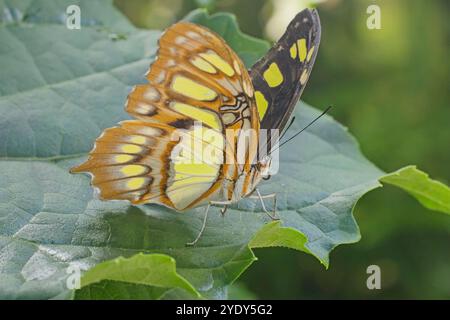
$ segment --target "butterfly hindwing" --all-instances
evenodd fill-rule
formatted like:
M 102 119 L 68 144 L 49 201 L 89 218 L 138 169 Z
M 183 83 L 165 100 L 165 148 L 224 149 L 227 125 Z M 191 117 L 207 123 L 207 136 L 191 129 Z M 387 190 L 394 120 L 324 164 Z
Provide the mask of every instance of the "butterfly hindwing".
M 319 46 L 321 33 L 320 22 L 317 12 L 313 9 L 306 9 L 302 11 L 291 21 L 284 34 L 265 56 L 255 63 L 250 72 L 255 92 L 259 115 L 262 129 L 276 129 L 283 130 L 305 86 L 311 72 Z
M 174 128 L 163 124 L 149 124 L 142 121 L 133 120 L 121 122 L 120 126 L 106 129 L 96 141 L 88 160 L 80 165 L 71 169 L 71 172 L 89 172 L 92 176 L 92 184 L 98 189 L 100 198 L 105 200 L 118 199 L 125 199 L 137 204 L 145 194 L 161 194 L 159 188 L 161 179 L 166 176 L 167 169 L 161 159 L 167 158 L 167 154 L 174 146 L 175 142 L 168 139 Z

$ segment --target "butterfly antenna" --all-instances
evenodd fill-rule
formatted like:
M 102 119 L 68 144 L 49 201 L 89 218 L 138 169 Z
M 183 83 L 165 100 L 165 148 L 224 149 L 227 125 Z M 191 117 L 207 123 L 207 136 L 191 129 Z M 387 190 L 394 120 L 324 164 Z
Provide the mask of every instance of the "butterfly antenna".
M 285 135 L 294 122 L 295 120 L 295 116 L 293 116 L 290 122 L 285 130 L 280 137 L 279 140 L 281 140 Z
M 278 139 L 279 140 L 281 140 L 285 135 L 294 122 L 295 121 L 295 117 L 294 115 L 291 119 L 290 123 L 288 125 L 281 135 Z M 270 141 L 269 138 L 264 146 L 266 149 L 270 142 Z
M 333 106 L 329 106 L 318 116 L 307 125 L 295 134 L 288 139 L 282 143 L 276 148 L 272 150 L 271 150 L 270 154 L 276 150 L 280 148 L 287 143 L 296 137 L 301 133 L 311 126 L 313 124 L 319 119 L 327 113 L 332 107 Z M 292 124 L 292 120 L 291 123 L 289 126 Z M 284 136 L 284 135 L 285 134 L 281 135 Z

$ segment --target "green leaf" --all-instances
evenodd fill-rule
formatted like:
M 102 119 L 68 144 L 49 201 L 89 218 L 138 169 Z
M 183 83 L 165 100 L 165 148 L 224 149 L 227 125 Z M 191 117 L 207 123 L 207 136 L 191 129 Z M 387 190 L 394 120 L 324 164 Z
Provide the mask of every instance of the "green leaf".
M 143 75 L 148 68 L 156 49 L 156 43 L 160 32 L 137 31 L 125 40 L 119 41 L 111 40 L 108 32 L 87 28 L 77 31 L 71 31 L 62 26 L 40 25 L 31 27 L 8 25 L 0 28 L 0 40 L 10 48 L 0 53 L 0 69 L 2 73 L 0 80 L 0 108 L 1 112 L 0 143 L 0 157 L 8 158 L 45 159 L 84 154 L 91 149 L 92 143 L 105 127 L 114 126 L 117 122 L 128 118 L 123 107 L 125 99 L 132 85 L 143 82 Z M 62 39 L 55 43 L 54 39 Z
M 101 263 L 92 268 L 84 274 L 81 280 L 81 286 L 83 287 L 105 280 L 109 280 L 135 284 L 141 284 L 149 286 L 153 286 L 163 288 L 181 288 L 196 296 L 200 297 L 200 295 L 194 287 L 186 280 L 176 272 L 175 260 L 169 256 L 161 254 L 149 254 L 145 255 L 141 253 L 127 259 L 121 257 Z
M 247 245 L 256 233 L 260 241 L 253 240 L 254 246 L 273 245 L 268 243 L 273 229 L 267 227 L 259 231 L 268 220 L 255 200 L 245 200 L 236 207 L 229 209 L 225 217 L 221 217 L 218 207 L 211 211 L 206 230 L 197 246 L 193 248 L 186 248 L 185 243 L 193 239 L 201 226 L 203 208 L 180 214 L 158 206 L 131 206 L 125 202 L 102 202 L 93 197 L 88 177 L 69 175 L 68 168 L 83 160 L 80 158 L 46 161 L 23 161 L 2 160 L 0 166 L 0 209 L 2 221 L 0 225 L 1 281 L 9 284 L 0 288 L 0 296 L 12 298 L 51 298 L 64 293 L 67 267 L 74 264 L 86 270 L 103 261 L 121 256 L 130 257 L 141 252 L 166 254 L 177 260 L 177 273 L 184 277 L 205 297 L 224 297 L 226 288 L 256 259 Z M 358 229 L 350 212 L 356 201 L 363 193 L 377 185 L 376 179 L 381 173 L 375 169 L 356 152 L 352 153 L 353 142 L 343 128 L 327 117 L 315 133 L 313 128 L 300 138 L 298 146 L 315 145 L 300 152 L 295 150 L 282 161 L 281 172 L 269 183 L 262 186 L 262 190 L 284 190 L 279 193 L 279 212 L 284 227 L 296 229 L 290 241 L 281 241 L 277 243 L 297 248 L 304 246 L 327 264 L 329 251 L 338 244 L 357 241 L 359 237 Z M 298 116 L 307 122 L 317 115 L 316 111 L 304 105 L 299 107 Z M 296 233 L 302 233 L 309 239 L 305 245 L 303 237 Z M 328 179 L 331 174 L 338 182 L 333 183 Z M 347 151 L 345 157 L 336 150 Z
M 66 8 L 71 5 L 76 5 L 80 7 L 81 14 L 80 21 L 81 26 L 101 28 L 112 30 L 116 32 L 135 32 L 134 26 L 124 17 L 122 13 L 114 8 L 112 4 L 114 0 L 103 0 L 99 1 L 85 0 L 23 0 L 19 1 L 15 0 L 0 0 L 0 23 L 9 24 L 25 23 L 58 24 L 65 26 L 67 17 Z
M 38 18 L 35 23 L 6 23 L 0 27 L 0 42 L 5 50 L 0 51 L 0 179 L 0 297 L 7 299 L 90 298 L 138 298 L 167 299 L 196 298 L 198 294 L 206 298 L 227 298 L 227 289 L 256 259 L 250 247 L 285 246 L 313 254 L 327 267 L 330 251 L 337 245 L 359 241 L 359 228 L 352 215 L 353 207 L 363 194 L 381 185 L 377 180 L 386 175 L 362 156 L 355 141 L 342 126 L 327 115 L 308 129 L 286 148 L 282 149 L 280 172 L 260 187 L 263 194 L 277 192 L 279 222 L 270 223 L 257 200 L 246 199 L 229 209 L 223 218 L 218 207 L 211 210 L 205 231 L 196 247 L 186 247 L 185 243 L 195 238 L 202 225 L 204 207 L 181 214 L 157 205 L 132 206 L 124 201 L 101 202 L 95 198 L 87 176 L 69 174 L 69 168 L 85 160 L 94 140 L 102 130 L 128 118 L 122 107 L 131 86 L 143 82 L 148 66 L 154 57 L 159 31 L 135 30 L 119 42 L 110 36 L 114 30 L 85 26 L 80 31 L 71 31 L 58 24 L 40 23 Z M 198 11 L 189 18 L 212 26 L 248 61 L 253 61 L 262 54 L 266 45 L 241 35 L 232 16 L 221 14 L 210 17 Z M 292 129 L 302 128 L 321 112 L 300 102 L 296 111 L 298 121 Z M 86 285 L 76 293 L 67 288 L 68 266 L 83 269 L 82 283 Z M 169 260 L 157 260 L 162 255 L 170 257 L 170 269 L 160 272 Z M 51 8 L 55 12 L 65 12 L 65 6 Z M 45 12 L 47 3 L 30 1 L 30 5 L 37 2 Z M 148 268 L 156 273 L 142 277 Z
M 445 213 L 450 214 L 450 188 L 444 184 L 435 180 L 430 179 L 428 175 L 414 166 L 408 166 L 385 176 L 380 179 L 381 182 L 394 185 L 406 191 L 416 198 L 423 206 L 431 210 L 439 211 Z
M 305 245 L 307 241 L 306 236 L 297 230 L 293 228 L 282 227 L 280 221 L 274 221 L 264 225 L 254 236 L 249 243 L 250 248 L 278 247 L 286 247 L 291 248 L 308 253 L 312 254 Z

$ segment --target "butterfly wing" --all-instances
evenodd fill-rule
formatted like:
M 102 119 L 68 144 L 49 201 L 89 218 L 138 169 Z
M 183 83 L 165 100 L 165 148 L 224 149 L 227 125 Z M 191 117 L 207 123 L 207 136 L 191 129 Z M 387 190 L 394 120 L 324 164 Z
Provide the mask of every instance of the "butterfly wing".
M 276 44 L 270 49 L 268 53 L 251 68 L 250 73 L 255 91 L 255 95 L 257 103 L 259 116 L 261 120 L 261 129 L 279 129 L 280 133 L 284 129 L 297 102 L 300 97 L 308 79 L 316 57 L 320 41 L 321 29 L 319 17 L 315 9 L 304 9 L 289 24 L 286 31 Z
M 167 29 L 160 39 L 158 54 L 147 75 L 148 83 L 136 86 L 129 95 L 126 104 L 126 111 L 139 120 L 124 121 L 117 127 L 107 129 L 97 140 L 88 160 L 70 171 L 91 173 L 92 184 L 97 188 L 101 199 L 123 199 L 136 203 L 159 203 L 181 211 L 200 204 L 217 195 L 226 177 L 237 175 L 240 168 L 235 164 L 229 165 L 226 159 L 229 154 L 234 155 L 235 140 L 229 142 L 225 135 L 226 129 L 259 128 L 259 123 L 251 80 L 242 62 L 220 37 L 207 29 L 190 23 L 180 22 Z M 256 151 L 247 151 L 248 157 L 253 157 Z
M 191 23 L 180 22 L 167 29 L 159 40 L 159 48 L 156 59 L 147 75 L 150 84 L 136 86 L 135 90 L 129 95 L 126 110 L 133 116 L 139 119 L 152 122 L 167 122 L 167 119 L 179 120 L 180 114 L 192 118 L 218 130 L 223 129 L 217 115 L 227 128 L 240 121 L 225 111 L 227 105 L 236 106 L 238 97 L 245 96 L 250 100 L 253 96 L 253 87 L 247 71 L 239 58 L 218 35 L 207 29 Z

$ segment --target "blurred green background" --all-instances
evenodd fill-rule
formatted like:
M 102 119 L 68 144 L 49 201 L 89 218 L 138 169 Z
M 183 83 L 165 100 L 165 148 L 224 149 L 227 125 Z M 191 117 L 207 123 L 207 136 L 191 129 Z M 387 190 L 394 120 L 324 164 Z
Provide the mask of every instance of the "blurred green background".
M 305 102 L 322 109 L 333 104 L 332 115 L 349 129 L 358 140 L 365 155 L 382 169 L 389 172 L 409 164 L 415 164 L 434 178 L 448 184 L 450 180 L 450 127 L 449 91 L 450 73 L 448 62 L 450 39 L 450 1 L 446 0 L 329 0 L 312 3 L 318 9 L 322 24 L 322 42 L 311 78 L 302 98 Z M 329 271 L 311 256 L 287 249 L 262 249 L 255 251 L 260 260 L 252 265 L 230 292 L 230 298 L 303 299 L 313 298 L 410 299 L 450 299 L 450 216 L 426 210 L 407 194 L 393 187 L 388 186 L 369 193 L 356 205 L 355 214 L 363 236 L 359 243 L 339 247 L 333 251 Z M 298 11 L 311 4 L 311 1 L 289 0 L 115 0 L 116 6 L 139 27 L 163 29 L 195 8 L 206 7 L 210 12 L 227 11 L 235 14 L 242 30 L 247 33 L 273 42 L 282 34 L 288 22 Z M 382 274 L 382 290 L 368 290 L 366 286 L 366 267 L 373 264 L 380 265 Z M 366 27 L 367 7 L 376 3 L 381 9 L 381 30 L 370 30 Z

